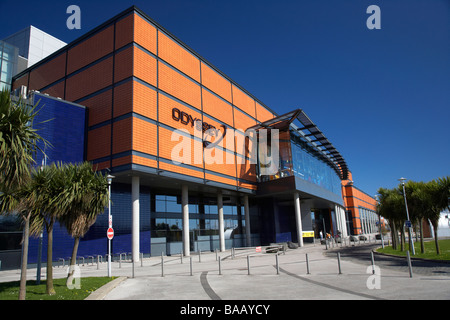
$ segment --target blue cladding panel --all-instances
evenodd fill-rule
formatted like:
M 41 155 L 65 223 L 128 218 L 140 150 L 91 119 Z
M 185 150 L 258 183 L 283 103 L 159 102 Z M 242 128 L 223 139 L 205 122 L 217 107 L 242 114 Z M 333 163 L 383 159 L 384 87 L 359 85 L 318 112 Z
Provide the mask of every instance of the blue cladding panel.
M 52 98 L 39 94 L 35 94 L 34 102 L 39 104 L 37 108 L 39 111 L 34 121 L 33 126 L 43 138 L 50 142 L 52 146 L 45 149 L 47 156 L 47 164 L 58 161 L 75 163 L 84 161 L 85 139 L 85 126 L 86 112 L 85 108 L 73 104 L 62 100 Z M 36 157 L 36 163 L 39 167 L 42 162 L 43 154 L 39 151 Z M 43 142 L 38 145 L 44 150 Z

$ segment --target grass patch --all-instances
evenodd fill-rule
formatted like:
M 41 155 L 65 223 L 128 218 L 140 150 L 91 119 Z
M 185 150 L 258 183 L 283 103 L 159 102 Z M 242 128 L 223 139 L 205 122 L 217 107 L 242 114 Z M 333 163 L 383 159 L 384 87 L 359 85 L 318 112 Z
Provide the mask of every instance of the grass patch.
M 56 294 L 51 296 L 46 294 L 46 281 L 42 279 L 41 284 L 37 285 L 35 284 L 35 280 L 27 280 L 26 300 L 83 300 L 93 292 L 105 284 L 118 277 L 87 277 L 85 278 L 81 278 L 81 285 L 80 289 L 69 289 L 66 285 L 66 278 L 58 279 L 53 279 L 54 287 Z M 17 300 L 19 291 L 19 281 L 14 281 L 12 282 L 8 282 L 0 283 L 0 300 Z
M 436 252 L 435 241 L 433 240 L 424 242 L 425 253 L 421 254 L 421 247 L 420 242 L 414 242 L 415 253 L 417 253 L 412 257 L 420 258 L 438 260 L 450 260 L 450 239 L 439 240 L 440 255 L 437 255 Z M 395 250 L 390 246 L 385 246 L 385 249 L 379 248 L 377 252 L 395 255 L 402 256 L 406 256 L 406 250 L 409 249 L 409 242 L 405 246 L 405 251 L 400 251 L 400 245 L 398 246 L 399 250 Z

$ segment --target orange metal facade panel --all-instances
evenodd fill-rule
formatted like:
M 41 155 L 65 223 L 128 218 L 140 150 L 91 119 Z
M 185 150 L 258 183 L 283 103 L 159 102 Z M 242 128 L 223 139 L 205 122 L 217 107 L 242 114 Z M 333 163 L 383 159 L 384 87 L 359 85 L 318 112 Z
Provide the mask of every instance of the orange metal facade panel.
M 244 159 L 240 158 L 241 157 L 235 157 L 240 159 L 237 160 L 237 177 L 241 179 L 244 179 L 249 181 L 256 182 L 256 175 L 255 166 L 254 164 L 250 164 L 250 162 L 248 159 Z M 240 163 L 240 162 L 244 162 L 245 163 Z
M 184 129 L 188 130 L 193 137 L 195 133 L 195 123 L 193 127 L 190 120 L 188 124 L 184 124 L 179 121 L 174 120 L 172 116 L 172 109 L 177 108 L 181 112 L 185 112 L 186 114 L 191 116 L 193 120 L 198 119 L 202 120 L 201 114 L 193 110 L 162 94 L 159 94 L 159 122 L 163 123 L 176 129 Z M 187 119 L 186 115 L 183 119 Z
M 65 72 L 66 52 L 63 53 L 54 58 L 32 70 L 30 76 L 30 89 L 40 90 L 44 87 L 49 85 L 65 76 Z
M 118 86 L 114 87 L 114 117 L 116 117 L 129 113 L 133 111 L 133 81 L 128 81 Z
M 113 123 L 113 154 L 114 154 L 130 150 L 132 149 L 132 118 L 130 117 Z
M 113 58 L 111 57 L 98 63 L 81 72 L 74 75 L 67 79 L 66 88 L 66 100 L 74 101 L 97 91 L 106 87 L 107 86 L 112 84 L 113 66 Z
M 111 129 L 110 125 L 106 125 L 99 128 L 92 130 L 88 131 L 87 148 L 87 160 L 89 161 L 93 160 L 110 155 L 111 141 Z
M 164 91 L 193 106 L 197 108 L 197 109 L 201 109 L 201 95 L 200 86 L 194 82 L 178 72 L 174 70 L 165 64 L 158 61 L 158 66 L 159 88 Z
M 157 129 L 156 125 L 135 117 L 133 117 L 133 150 L 153 155 L 157 155 Z
M 130 164 L 132 160 L 132 156 L 130 155 L 131 156 L 119 157 L 121 158 L 112 159 L 112 167 L 121 166 L 121 165 Z
M 237 185 L 236 180 L 223 177 L 208 173 L 205 173 L 205 179 L 213 181 L 230 185 L 235 186 Z
M 134 41 L 143 47 L 151 52 L 156 55 L 157 53 L 157 29 L 151 24 L 136 14 L 134 14 Z
M 116 22 L 115 49 L 118 49 L 127 44 L 132 42 L 134 37 L 134 14 L 129 14 L 129 15 L 120 20 Z
M 236 108 L 234 108 L 234 122 L 235 128 L 244 132 L 248 128 L 256 124 L 256 121 Z
M 201 72 L 202 84 L 231 103 L 232 102 L 231 89 L 231 82 L 222 76 L 214 70 L 204 63 L 202 61 L 201 66 Z
M 79 69 L 112 52 L 113 50 L 114 26 L 112 25 L 105 29 L 95 34 L 73 47 L 68 51 L 67 64 L 67 70 L 68 74 L 69 74 Z
M 255 118 L 256 117 L 255 112 L 255 103 L 254 99 L 249 96 L 241 90 L 235 86 L 233 84 L 232 88 L 233 96 L 233 104 L 251 116 Z
M 208 91 L 202 88 L 202 92 L 203 112 L 204 112 L 226 123 L 231 126 L 233 126 L 233 110 L 232 106 Z
M 200 60 L 180 45 L 163 33 L 158 31 L 158 56 L 173 66 L 189 76 L 198 82 L 200 82 Z
M 133 155 L 132 158 L 132 163 L 133 163 L 146 166 L 148 167 L 157 168 L 157 161 L 155 160 L 149 159 L 144 157 Z
M 200 171 L 183 167 L 168 163 L 163 162 L 159 162 L 159 167 L 160 169 L 169 171 L 182 174 L 199 178 L 203 179 L 204 175 L 202 171 Z
M 28 83 L 29 73 L 26 73 L 15 81 L 13 82 L 12 86 L 12 90 L 14 90 L 21 87 L 22 85 L 24 86 L 28 86 Z
M 176 139 L 177 135 L 173 135 L 174 139 L 172 142 L 172 137 L 173 131 L 160 127 L 159 130 L 159 156 L 168 160 L 172 160 L 172 150 L 174 150 L 174 155 L 181 157 L 186 156 L 187 160 L 185 164 L 201 168 L 203 168 L 202 158 L 203 154 L 199 155 L 197 151 L 203 152 L 202 142 L 198 141 L 186 136 L 181 136 L 178 140 Z M 177 148 L 183 145 L 183 143 L 187 143 L 190 147 L 185 148 L 181 151 L 182 148 Z M 189 152 L 189 154 L 185 155 L 184 152 Z M 181 152 L 177 153 L 177 150 Z
M 133 98 L 133 111 L 148 118 L 152 119 L 157 120 L 157 94 L 156 90 L 154 90 L 136 81 L 133 81 L 133 89 L 132 91 L 133 95 L 132 100 Z
M 64 85 L 65 81 L 63 80 L 52 86 L 47 88 L 47 89 L 40 91 L 43 93 L 49 94 L 50 96 L 62 98 L 64 97 Z
M 133 47 L 130 47 L 126 49 L 119 52 L 115 54 L 114 71 L 114 80 L 116 83 L 120 81 L 133 75 L 133 60 L 134 56 Z
M 224 164 L 216 163 L 209 164 L 205 162 L 205 169 L 208 170 L 213 171 L 227 175 L 232 177 L 236 177 L 236 164 L 234 160 L 234 163 L 226 164 L 224 160 L 223 163 Z
M 154 86 L 158 85 L 157 84 L 157 70 L 156 59 L 142 50 L 138 48 L 134 47 L 134 67 L 133 74 L 140 79 Z
M 88 111 L 88 125 L 91 126 L 105 121 L 111 119 L 112 101 L 112 90 L 108 90 L 81 102 L 81 104 L 87 107 Z
M 274 116 L 271 112 L 257 102 L 256 103 L 256 112 L 257 120 L 261 122 L 263 122 L 273 118 Z

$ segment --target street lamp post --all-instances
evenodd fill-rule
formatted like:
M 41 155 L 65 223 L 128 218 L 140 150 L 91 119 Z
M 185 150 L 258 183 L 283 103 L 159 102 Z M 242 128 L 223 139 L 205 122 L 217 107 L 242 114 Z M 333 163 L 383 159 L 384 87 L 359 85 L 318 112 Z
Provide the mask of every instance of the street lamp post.
M 109 228 L 112 228 L 112 224 L 111 205 L 111 187 L 112 179 L 115 177 L 111 175 L 109 173 L 107 177 L 108 187 L 108 213 L 108 218 Z M 108 277 L 111 277 L 111 239 L 108 239 Z
M 405 188 L 405 184 L 406 178 L 405 178 L 401 177 L 403 178 L 397 179 L 402 183 L 404 199 L 405 203 L 407 218 L 409 224 L 408 227 L 408 232 L 410 247 L 412 251 L 412 254 L 415 255 L 415 250 L 413 241 L 412 237 L 411 222 L 409 217 L 409 213 L 407 203 Z

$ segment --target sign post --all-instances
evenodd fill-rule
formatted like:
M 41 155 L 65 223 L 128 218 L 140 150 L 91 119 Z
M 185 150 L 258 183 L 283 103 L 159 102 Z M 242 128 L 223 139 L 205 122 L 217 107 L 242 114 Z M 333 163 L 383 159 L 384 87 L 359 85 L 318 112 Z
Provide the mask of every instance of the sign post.
M 108 184 L 108 192 L 109 198 L 108 209 L 108 221 L 109 227 L 107 231 L 108 245 L 108 277 L 111 277 L 111 241 L 114 236 L 114 230 L 112 229 L 112 225 L 111 204 L 111 187 L 112 179 L 115 177 L 109 174 L 108 174 L 107 178 Z

